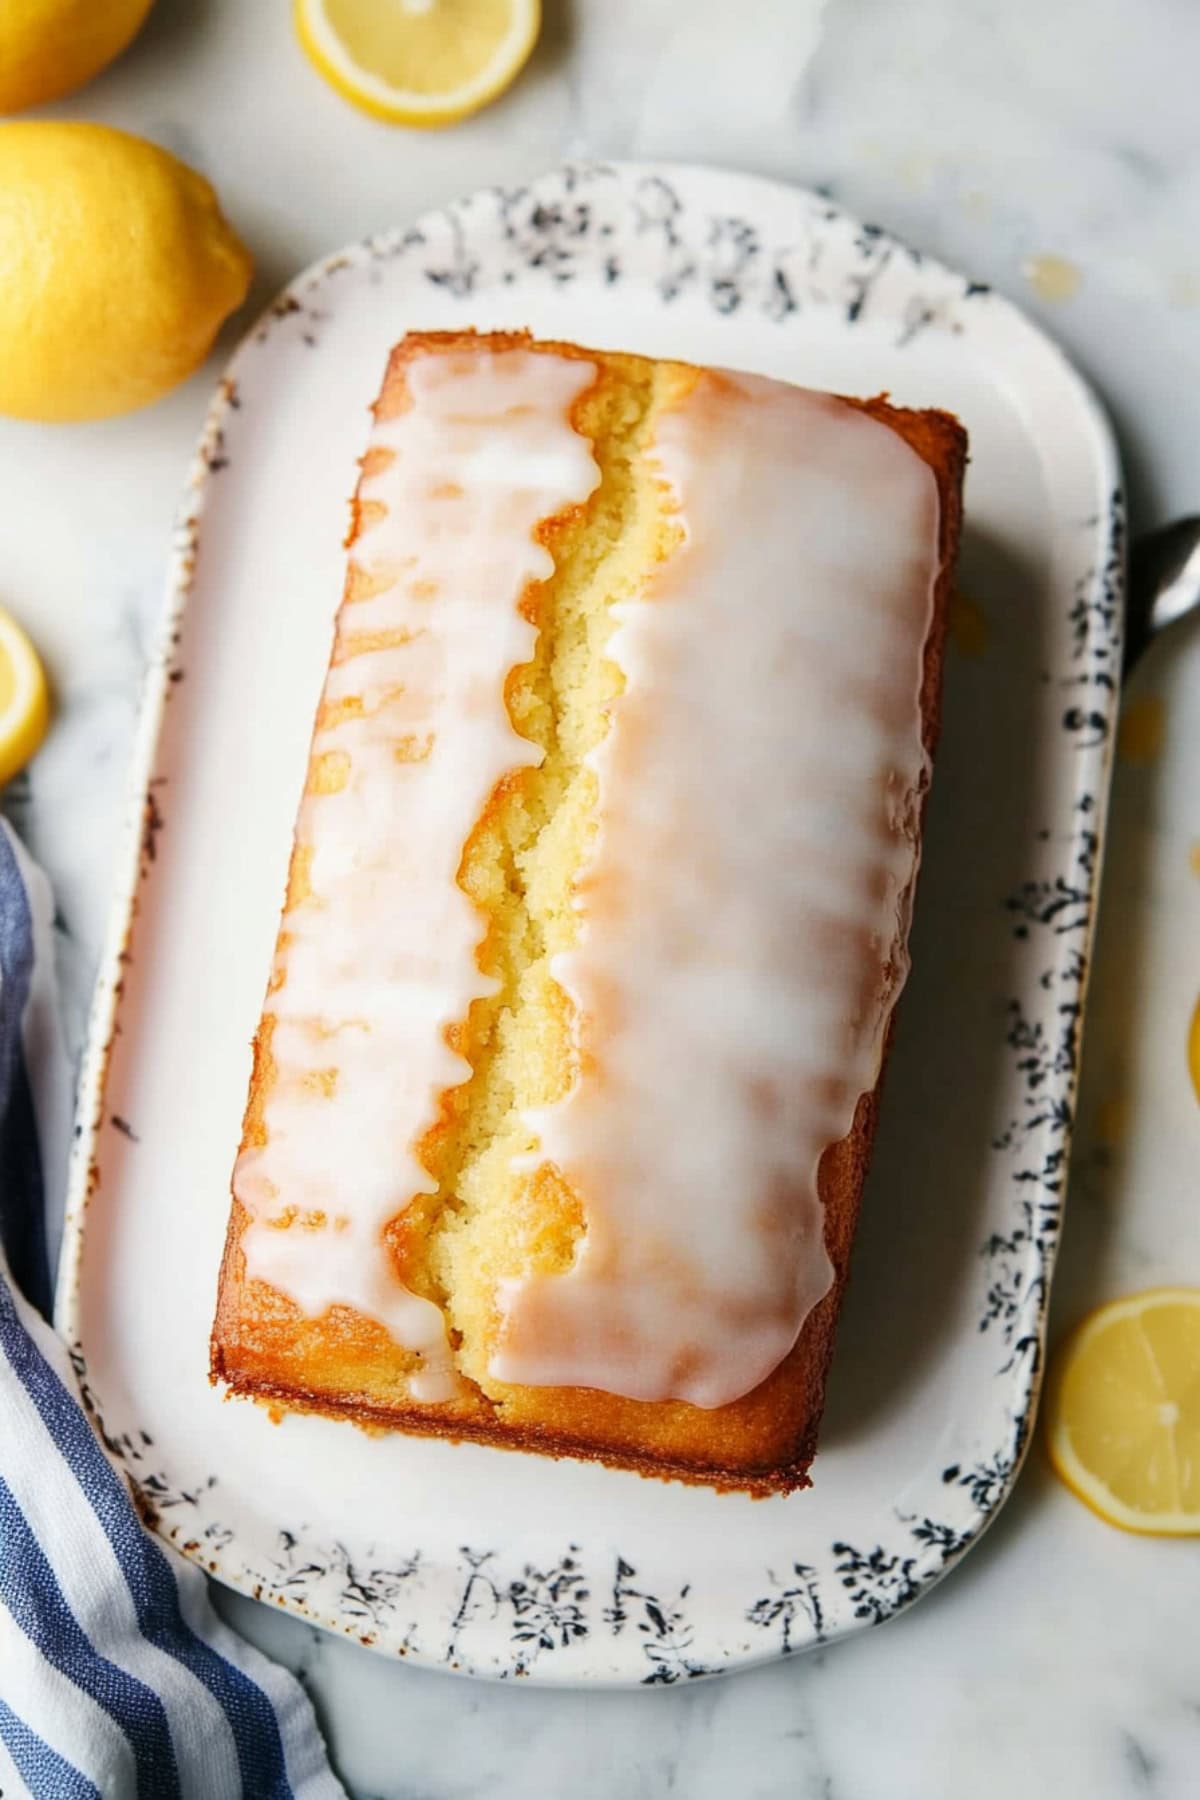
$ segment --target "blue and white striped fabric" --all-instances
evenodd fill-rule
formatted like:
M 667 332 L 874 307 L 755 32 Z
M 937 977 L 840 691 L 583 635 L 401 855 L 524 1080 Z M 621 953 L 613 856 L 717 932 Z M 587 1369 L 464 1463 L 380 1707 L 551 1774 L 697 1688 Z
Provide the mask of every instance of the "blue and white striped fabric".
M 48 1228 L 38 1123 L 52 1152 L 65 1125 L 63 1068 L 52 1020 L 49 889 L 6 825 L 0 820 L 0 1795 L 30 1794 L 38 1800 L 174 1800 L 334 1800 L 345 1792 L 330 1771 L 310 1703 L 294 1679 L 245 1643 L 216 1619 L 201 1574 L 142 1530 L 125 1486 L 83 1416 L 66 1350 L 37 1312 L 49 1310 L 53 1230 Z

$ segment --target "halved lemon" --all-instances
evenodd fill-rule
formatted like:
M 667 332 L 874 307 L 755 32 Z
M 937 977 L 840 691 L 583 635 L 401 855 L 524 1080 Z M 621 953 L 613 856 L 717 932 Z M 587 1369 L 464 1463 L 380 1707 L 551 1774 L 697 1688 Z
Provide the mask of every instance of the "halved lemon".
M 1047 1444 L 1053 1467 L 1066 1484 L 1103 1519 L 1128 1531 L 1159 1535 L 1200 1535 L 1200 1289 L 1169 1287 L 1146 1291 L 1106 1305 L 1089 1316 L 1068 1340 L 1052 1366 L 1046 1413 Z
M 35 754 L 45 735 L 49 720 L 49 696 L 45 675 L 38 656 L 26 634 L 10 615 L 0 609 L 0 785 L 9 781 Z
M 495 98 L 512 82 L 533 49 L 540 28 L 541 0 L 295 0 L 295 23 L 301 43 L 320 73 L 354 104 L 380 118 L 407 125 L 429 127 L 453 123 Z

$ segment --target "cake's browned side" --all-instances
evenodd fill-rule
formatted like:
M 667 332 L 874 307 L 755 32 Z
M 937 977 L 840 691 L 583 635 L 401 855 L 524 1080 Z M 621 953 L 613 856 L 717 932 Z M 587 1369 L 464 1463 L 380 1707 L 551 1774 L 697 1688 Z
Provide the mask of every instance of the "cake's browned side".
M 588 1389 L 510 1388 L 499 1406 L 468 1382 L 457 1400 L 434 1408 L 399 1398 L 415 1362 L 379 1325 L 347 1308 L 333 1307 L 318 1319 L 306 1318 L 292 1302 L 260 1281 L 246 1281 L 241 1240 L 247 1217 L 235 1199 L 231 1210 L 211 1350 L 211 1373 L 237 1391 L 286 1408 L 343 1416 L 367 1428 L 389 1429 L 593 1460 L 651 1475 L 764 1495 L 803 1488 L 814 1455 L 834 1337 L 877 1119 L 881 1081 L 859 1103 L 851 1133 L 823 1157 L 818 1177 L 834 1283 L 807 1319 L 792 1352 L 764 1383 L 732 1405 L 706 1411 L 683 1402 L 640 1402 Z M 925 747 L 932 757 L 936 746 L 948 611 L 960 528 L 966 436 L 956 419 L 940 411 L 895 409 L 884 397 L 847 402 L 900 434 L 936 476 L 940 502 L 940 566 L 925 651 L 921 706 Z M 497 350 L 529 346 L 526 334 L 412 334 L 393 355 L 377 409 L 384 415 L 406 404 L 405 369 L 412 356 L 474 344 Z M 267 1017 L 256 1038 L 243 1144 L 261 1141 L 263 1097 L 270 1083 L 270 1024 Z M 567 345 L 539 344 L 546 352 L 586 358 L 612 371 L 626 361 Z M 289 899 L 305 875 L 294 854 L 289 881 Z M 560 521 L 548 521 L 541 534 L 552 551 Z M 537 592 L 528 597 L 529 615 L 537 622 Z M 349 544 L 358 532 L 357 502 Z

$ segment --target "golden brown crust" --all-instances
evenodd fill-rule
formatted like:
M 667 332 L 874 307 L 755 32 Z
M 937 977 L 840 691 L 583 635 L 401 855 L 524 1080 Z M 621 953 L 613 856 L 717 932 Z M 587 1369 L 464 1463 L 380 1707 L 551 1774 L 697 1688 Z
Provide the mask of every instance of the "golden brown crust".
M 765 1495 L 807 1487 L 824 1400 L 825 1385 L 878 1112 L 883 1070 L 875 1090 L 860 1099 L 850 1135 L 824 1153 L 818 1176 L 834 1282 L 806 1320 L 793 1350 L 764 1383 L 732 1405 L 709 1411 L 678 1401 L 650 1403 L 583 1389 L 525 1389 L 499 1409 L 471 1386 L 458 1401 L 432 1410 L 401 1399 L 414 1360 L 379 1325 L 345 1308 L 333 1308 L 320 1319 L 306 1319 L 292 1303 L 260 1281 L 246 1282 L 241 1237 L 248 1219 L 236 1199 L 231 1207 L 211 1347 L 211 1378 L 270 1404 L 346 1417 L 362 1425 L 592 1460 L 660 1477 Z M 937 481 L 940 503 L 940 566 L 925 653 L 921 705 L 925 748 L 932 757 L 939 732 L 941 682 L 954 561 L 961 529 L 961 491 L 967 439 L 959 421 L 941 411 L 896 409 L 882 396 L 845 402 L 896 431 L 930 467 Z M 426 349 L 535 347 L 528 333 L 412 333 L 393 353 L 376 411 L 383 418 L 406 405 L 405 367 Z M 270 1024 L 257 1033 L 243 1144 L 261 1138 L 263 1097 L 270 1077 Z M 588 360 L 597 355 L 574 345 L 538 342 L 538 350 Z M 289 898 L 306 877 L 294 853 L 289 876 Z M 358 535 L 360 520 L 357 499 L 348 544 Z

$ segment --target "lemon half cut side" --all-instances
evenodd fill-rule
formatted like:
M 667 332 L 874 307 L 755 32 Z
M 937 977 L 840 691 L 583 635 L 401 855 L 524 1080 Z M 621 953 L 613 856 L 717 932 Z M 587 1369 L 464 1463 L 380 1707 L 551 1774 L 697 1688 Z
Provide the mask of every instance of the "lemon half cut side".
M 1200 1288 L 1170 1287 L 1150 1290 L 1109 1303 L 1085 1319 L 1061 1350 L 1051 1368 L 1045 1427 L 1049 1456 L 1058 1475 L 1092 1510 L 1109 1522 L 1131 1532 L 1179 1536 L 1200 1534 Z
M 302 46 L 320 73 L 351 102 L 376 117 L 409 126 L 434 127 L 453 123 L 493 100 L 510 85 L 534 48 L 541 22 L 540 0 L 295 0 L 295 24 Z
M 8 613 L 0 608 L 0 785 L 7 783 L 35 754 L 46 734 L 50 710 L 48 688 L 42 665 L 27 635 Z

